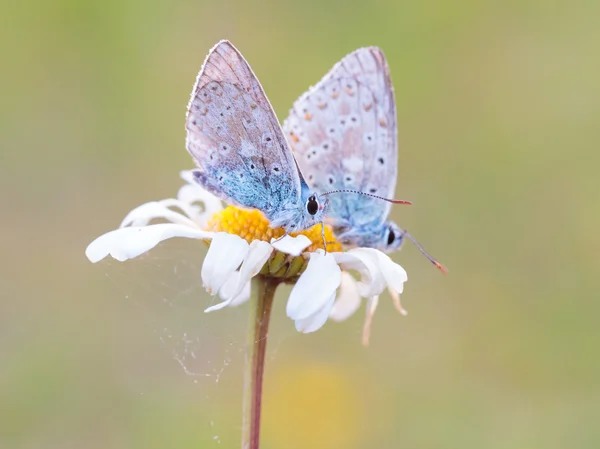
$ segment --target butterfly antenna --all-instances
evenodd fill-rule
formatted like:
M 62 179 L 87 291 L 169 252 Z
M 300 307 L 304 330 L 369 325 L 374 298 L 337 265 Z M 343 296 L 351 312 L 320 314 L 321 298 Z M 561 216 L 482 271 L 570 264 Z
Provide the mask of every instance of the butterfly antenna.
M 447 274 L 448 272 L 447 268 L 438 262 L 429 255 L 416 240 L 413 236 L 406 231 L 401 235 L 408 237 L 421 253 L 434 265 L 439 269 L 442 273 Z
M 364 192 L 352 190 L 343 189 L 341 190 L 335 190 L 327 192 L 320 194 L 320 196 L 324 196 L 332 194 L 341 193 L 353 193 L 371 197 L 392 203 L 397 204 L 412 205 L 412 201 L 404 200 L 391 199 Z

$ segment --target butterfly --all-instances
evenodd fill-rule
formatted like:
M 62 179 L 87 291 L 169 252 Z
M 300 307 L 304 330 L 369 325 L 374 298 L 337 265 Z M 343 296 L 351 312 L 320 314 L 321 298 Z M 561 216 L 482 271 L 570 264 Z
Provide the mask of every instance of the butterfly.
M 239 206 L 261 210 L 269 220 L 272 228 L 281 227 L 287 233 L 305 229 L 322 222 L 327 201 L 309 189 L 300 171 L 274 111 L 260 83 L 241 53 L 228 40 L 222 40 L 213 47 L 206 58 L 195 82 L 186 114 L 186 147 L 198 168 L 194 173 L 195 180 L 206 189 L 225 201 Z
M 296 101 L 283 125 L 283 129 L 296 155 L 299 166 L 306 175 L 310 187 L 327 195 L 331 191 L 339 194 L 329 198 L 327 217 L 332 224 L 339 240 L 347 247 L 371 247 L 387 252 L 399 249 L 405 237 L 410 239 L 431 262 L 443 271 L 443 267 L 426 253 L 411 235 L 388 218 L 392 202 L 402 202 L 390 200 L 380 201 L 394 195 L 397 176 L 397 129 L 396 108 L 389 66 L 383 52 L 377 47 L 359 48 L 346 56 L 331 69 L 318 84 L 311 88 Z

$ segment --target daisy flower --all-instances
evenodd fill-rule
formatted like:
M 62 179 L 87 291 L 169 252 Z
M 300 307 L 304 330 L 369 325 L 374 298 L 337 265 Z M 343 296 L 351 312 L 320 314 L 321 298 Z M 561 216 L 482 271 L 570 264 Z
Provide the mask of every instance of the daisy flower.
M 380 251 L 370 248 L 357 248 L 344 251 L 329 227 L 325 228 L 326 252 L 322 242 L 321 225 L 284 237 L 283 229 L 272 229 L 263 214 L 256 210 L 246 210 L 231 206 L 224 207 L 221 201 L 194 182 L 192 171 L 183 171 L 180 176 L 187 182 L 179 190 L 177 197 L 145 203 L 129 212 L 118 228 L 95 239 L 86 249 L 86 255 L 93 264 L 110 255 L 119 262 L 134 258 L 148 251 L 164 240 L 179 237 L 203 240 L 210 245 L 202 267 L 201 276 L 204 287 L 212 295 L 217 295 L 223 300 L 205 310 L 209 312 L 246 302 L 251 296 L 251 279 L 259 277 L 268 281 L 275 286 L 282 282 L 294 284 L 287 302 L 286 315 L 293 320 L 298 331 L 306 333 L 320 329 L 330 317 L 333 321 L 343 321 L 357 311 L 363 297 L 368 300 L 362 343 L 368 344 L 371 321 L 378 303 L 379 296 L 387 287 L 397 309 L 404 315 L 399 296 L 408 277 L 405 270 Z

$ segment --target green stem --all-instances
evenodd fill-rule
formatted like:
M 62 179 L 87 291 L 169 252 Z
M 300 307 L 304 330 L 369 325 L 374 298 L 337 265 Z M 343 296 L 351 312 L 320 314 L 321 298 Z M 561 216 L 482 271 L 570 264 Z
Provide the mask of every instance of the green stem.
M 262 388 L 266 345 L 271 310 L 275 291 L 279 281 L 259 275 L 252 278 L 252 287 L 250 299 L 250 320 L 247 338 L 247 345 L 244 378 L 242 437 L 242 449 L 259 449 Z

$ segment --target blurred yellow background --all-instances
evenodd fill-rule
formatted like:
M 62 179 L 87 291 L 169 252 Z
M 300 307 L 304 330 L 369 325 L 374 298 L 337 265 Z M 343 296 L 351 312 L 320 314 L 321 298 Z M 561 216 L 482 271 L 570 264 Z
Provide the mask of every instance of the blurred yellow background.
M 367 350 L 359 344 L 364 310 L 343 324 L 330 323 L 313 335 L 298 335 L 284 313 L 285 289 L 278 296 L 267 362 L 262 448 L 591 448 L 600 447 L 600 330 L 599 144 L 600 136 L 600 2 L 590 0 L 485 2 L 464 0 L 332 2 L 319 1 L 203 2 L 35 0 L 2 4 L 0 155 L 2 273 L 0 287 L 0 448 L 130 448 L 239 447 L 242 373 L 245 306 L 205 315 L 201 312 L 211 301 L 200 287 L 199 272 L 205 248 L 193 242 L 168 242 L 137 262 L 90 264 L 84 256 L 85 246 L 98 235 L 116 227 L 127 212 L 143 202 L 174 196 L 181 183 L 177 172 L 193 166 L 184 146 L 184 115 L 191 88 L 206 53 L 220 38 L 228 38 L 245 53 L 282 121 L 295 99 L 346 54 L 360 46 L 379 45 L 389 58 L 396 95 L 400 136 L 398 196 L 414 201 L 413 208 L 395 207 L 392 217 L 451 270 L 444 278 L 409 244 L 393 257 L 409 271 L 403 301 L 410 315 L 399 317 L 388 298 L 382 298 Z

